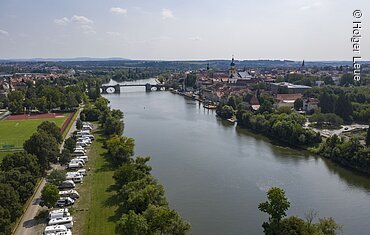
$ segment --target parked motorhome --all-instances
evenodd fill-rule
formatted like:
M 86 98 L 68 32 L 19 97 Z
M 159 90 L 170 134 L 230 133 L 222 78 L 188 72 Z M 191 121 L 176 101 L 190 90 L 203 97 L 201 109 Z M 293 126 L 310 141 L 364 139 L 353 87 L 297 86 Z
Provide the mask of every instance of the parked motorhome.
M 75 188 L 75 183 L 71 180 L 65 180 L 67 181 L 63 181 L 61 185 L 59 187 L 60 189 L 69 188 Z
M 84 176 L 88 175 L 87 174 L 87 173 L 86 169 L 79 169 L 78 172 Z
M 70 190 L 60 191 L 59 194 L 60 197 L 69 197 L 73 199 L 74 200 L 79 198 L 80 196 L 78 192 L 77 191 L 72 189 L 73 190 Z
M 84 165 L 80 162 L 76 163 L 69 163 L 67 168 L 72 170 L 75 169 L 83 168 Z
M 70 217 L 66 217 L 53 219 L 48 222 L 48 226 L 59 225 L 64 225 L 67 229 L 71 229 L 73 226 L 73 217 L 69 216 Z
M 56 206 L 59 207 L 63 207 L 73 205 L 75 201 L 69 197 L 62 197 L 57 201 Z
M 79 176 L 67 176 L 66 178 L 67 180 L 71 180 L 75 183 L 82 183 L 83 181 L 83 176 L 81 175 L 77 175 Z
M 61 209 L 50 211 L 49 214 L 48 218 L 49 220 L 53 219 L 66 217 L 70 216 L 70 214 L 68 208 L 63 208 L 65 209 Z
M 44 235 L 52 235 L 64 232 L 67 232 L 68 230 L 66 226 L 62 225 L 56 225 L 52 226 L 47 226 L 44 231 Z

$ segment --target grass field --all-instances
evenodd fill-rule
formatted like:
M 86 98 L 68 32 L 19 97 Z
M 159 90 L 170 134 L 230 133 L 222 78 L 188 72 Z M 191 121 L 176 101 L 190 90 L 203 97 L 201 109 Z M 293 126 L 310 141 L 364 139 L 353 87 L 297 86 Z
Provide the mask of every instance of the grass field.
M 0 149 L 2 149 L 4 145 L 14 145 L 14 147 L 22 148 L 24 141 L 28 139 L 36 130 L 38 125 L 45 121 L 55 122 L 60 128 L 68 116 L 65 114 L 63 118 L 38 119 L 22 120 L 0 120 Z
M 99 134 L 94 133 L 96 139 L 93 143 L 88 154 L 89 158 L 86 169 L 91 168 L 88 172 L 88 176 L 84 177 L 84 181 L 83 184 L 78 186 L 77 190 L 81 196 L 75 205 L 74 220 L 79 222 L 74 223 L 73 234 L 87 234 L 91 235 L 110 234 L 116 234 L 115 229 L 115 225 L 116 219 L 114 218 L 116 206 L 111 206 L 109 202 L 114 194 L 109 188 L 114 184 L 113 175 L 114 171 L 110 166 L 103 156 L 105 152 L 103 148 L 102 138 Z

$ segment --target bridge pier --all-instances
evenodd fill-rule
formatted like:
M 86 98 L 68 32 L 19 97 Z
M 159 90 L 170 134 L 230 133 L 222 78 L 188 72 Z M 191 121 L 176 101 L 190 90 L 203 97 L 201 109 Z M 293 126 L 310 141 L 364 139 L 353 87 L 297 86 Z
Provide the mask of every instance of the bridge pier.
M 120 94 L 120 86 L 121 85 L 117 84 L 113 87 L 115 88 L 115 92 L 113 93 L 117 94 Z
M 152 86 L 152 85 L 148 83 L 146 84 L 145 85 L 146 92 L 151 92 Z

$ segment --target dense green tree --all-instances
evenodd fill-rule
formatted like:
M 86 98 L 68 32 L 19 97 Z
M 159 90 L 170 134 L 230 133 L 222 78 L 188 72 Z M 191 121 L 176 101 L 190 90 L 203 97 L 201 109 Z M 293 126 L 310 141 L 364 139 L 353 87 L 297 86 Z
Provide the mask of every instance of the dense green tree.
M 76 97 L 76 93 L 72 92 L 68 92 L 65 97 L 64 101 L 64 105 L 66 109 L 70 110 L 76 107 L 78 107 L 79 103 L 79 102 Z
M 59 163 L 62 165 L 67 165 L 70 161 L 72 157 L 71 152 L 69 149 L 63 149 L 61 154 L 59 158 Z
M 299 98 L 295 100 L 294 105 L 294 109 L 298 111 L 301 110 L 302 110 L 303 106 L 303 100 L 300 98 Z
M 335 95 L 331 94 L 329 94 L 325 89 L 320 96 L 319 99 L 319 104 L 322 113 L 333 113 L 335 109 L 336 99 Z
M 76 124 L 76 128 L 77 130 L 81 130 L 83 125 L 83 124 L 80 118 L 78 120 L 77 118 Z
M 59 193 L 58 187 L 52 184 L 46 184 L 42 190 L 41 195 L 42 205 L 47 207 L 50 208 L 54 207 L 56 203 L 59 199 L 60 198 Z
M 285 235 L 307 235 L 311 234 L 308 232 L 307 226 L 304 220 L 300 218 L 295 216 L 290 216 L 292 217 L 285 218 L 281 221 L 280 230 L 280 234 Z
M 123 133 L 124 126 L 122 121 L 119 119 L 115 118 L 111 116 L 109 116 L 106 120 L 104 124 L 103 123 L 103 128 L 104 134 L 108 136 L 115 135 L 122 135 Z
M 354 83 L 353 75 L 348 73 L 347 74 L 343 74 L 340 80 L 340 85 L 343 86 L 353 85 Z
M 58 144 L 62 143 L 63 139 L 60 128 L 53 122 L 45 121 L 44 121 L 37 127 L 37 131 L 43 131 L 48 134 L 54 137 Z
M 31 154 L 33 154 L 38 157 L 38 162 L 43 172 L 49 168 L 49 163 L 52 162 L 57 162 L 57 158 L 59 157 L 59 148 L 57 142 L 54 137 L 42 131 L 41 132 L 37 132 L 32 135 L 29 139 L 25 141 L 24 146 L 25 151 Z
M 9 101 L 8 108 L 9 111 L 15 114 L 21 113 L 25 113 L 24 112 L 23 100 L 11 100 L 13 101 Z
M 353 107 L 348 97 L 343 93 L 342 92 L 339 96 L 335 110 L 335 113 L 339 116 L 345 121 L 348 122 L 352 122 Z
M 108 150 L 108 154 L 111 160 L 115 163 L 119 165 L 123 164 L 121 163 L 129 162 L 131 157 L 134 153 L 134 145 L 135 147 L 134 139 L 128 137 L 115 135 L 107 141 L 106 145 Z
M 370 122 L 369 124 L 369 128 L 367 129 L 366 142 L 366 146 L 370 146 Z
M 326 235 L 335 235 L 336 233 L 336 231 L 341 230 L 342 226 L 336 223 L 334 219 L 332 218 L 320 218 L 319 221 L 318 226 L 317 224 L 319 231 Z
M 16 220 L 18 216 L 22 215 L 22 206 L 19 202 L 19 196 L 15 189 L 8 184 L 0 183 L 0 207 L 5 208 L 8 212 L 10 215 L 10 219 L 12 222 Z
M 64 143 L 64 147 L 63 145 L 64 149 L 70 150 L 69 151 L 72 153 L 73 152 L 76 146 L 76 141 L 71 137 L 70 137 L 66 139 Z
M 118 228 L 119 234 L 126 235 L 143 235 L 148 234 L 149 230 L 148 225 L 144 216 L 135 213 L 135 212 L 131 210 L 126 214 L 124 214 L 118 223 Z
M 137 157 L 136 159 L 131 162 L 133 163 L 128 164 L 124 164 L 117 169 L 114 173 L 113 177 L 115 181 L 115 188 L 119 189 L 129 182 L 136 181 L 141 179 L 149 175 L 151 170 L 151 167 L 146 163 L 151 159 L 148 157 Z
M 108 101 L 107 99 L 103 97 L 98 97 L 100 98 L 97 98 L 94 104 L 97 109 L 102 112 L 103 112 L 103 111 L 108 109 Z
M 65 182 L 66 176 L 66 171 L 64 170 L 58 170 L 54 169 L 47 177 L 47 180 L 49 183 L 58 187 L 64 180 Z
M 231 106 L 227 105 L 223 105 L 222 107 L 220 106 L 219 105 L 216 111 L 217 115 L 222 118 L 225 119 L 227 119 L 232 118 L 235 112 L 233 108 Z
M 274 188 L 269 189 L 267 193 L 267 198 L 269 199 L 265 202 L 260 203 L 258 206 L 259 210 L 266 213 L 270 216 L 268 222 L 264 222 L 262 226 L 264 228 L 265 234 L 279 234 L 280 228 L 280 223 L 282 219 L 286 216 L 286 212 L 289 208 L 290 207 L 290 203 L 285 195 L 285 194 L 284 190 L 276 187 L 272 187 Z
M 1 170 L 5 172 L 9 171 L 13 169 L 17 169 L 22 173 L 29 172 L 33 174 L 33 176 L 38 177 L 41 175 L 41 171 L 40 166 L 38 163 L 37 157 L 35 155 L 29 154 L 25 152 L 17 152 L 12 154 L 6 155 L 1 163 Z
M 126 212 L 133 210 L 137 213 L 141 213 L 145 211 L 150 204 L 159 205 L 167 205 L 167 203 L 164 194 L 164 190 L 163 186 L 158 183 L 156 179 L 149 175 L 139 180 L 130 182 L 123 186 L 118 192 L 118 196 L 123 203 L 119 204 L 121 209 Z
M 8 107 L 9 101 L 8 97 L 5 95 L 1 94 L 0 97 L 0 109 L 6 109 L 4 108 Z
M 186 234 L 186 232 L 190 230 L 190 225 L 180 217 L 180 215 L 174 210 L 169 209 L 167 206 L 161 206 L 149 205 L 143 215 L 145 217 L 150 229 L 151 233 L 159 232 L 159 234 L 174 234 L 179 235 Z
M 11 234 L 11 220 L 9 210 L 0 206 L 0 234 L 2 234 L 6 235 Z

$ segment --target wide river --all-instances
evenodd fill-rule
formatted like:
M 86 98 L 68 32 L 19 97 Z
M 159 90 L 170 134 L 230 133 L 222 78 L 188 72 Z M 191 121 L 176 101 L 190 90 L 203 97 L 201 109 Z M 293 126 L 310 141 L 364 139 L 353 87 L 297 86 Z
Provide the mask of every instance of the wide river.
M 136 143 L 135 155 L 151 156 L 150 164 L 153 168 L 153 173 L 165 187 L 166 195 L 171 207 L 177 210 L 192 226 L 192 234 L 264 234 L 261 225 L 268 217 L 258 210 L 258 204 L 266 199 L 266 191 L 271 187 L 275 186 L 283 188 L 291 203 L 288 215 L 297 215 L 301 217 L 310 209 L 316 210 L 320 217 L 332 217 L 343 226 L 343 234 L 352 234 L 357 235 L 370 234 L 370 178 L 354 173 L 321 158 L 299 151 L 273 144 L 266 138 L 238 128 L 217 118 L 214 111 L 205 110 L 197 101 L 188 100 L 181 96 L 162 91 L 145 92 L 145 87 L 121 88 L 121 94 L 104 95 L 110 100 L 112 108 L 121 109 L 125 115 L 125 128 L 124 135 L 134 138 Z M 146 80 L 139 83 L 154 82 L 153 80 Z

